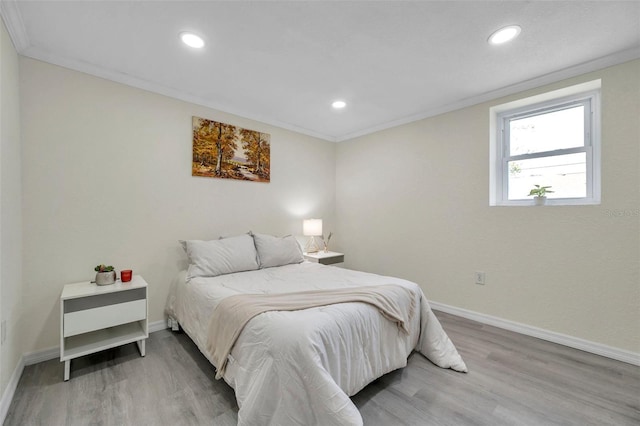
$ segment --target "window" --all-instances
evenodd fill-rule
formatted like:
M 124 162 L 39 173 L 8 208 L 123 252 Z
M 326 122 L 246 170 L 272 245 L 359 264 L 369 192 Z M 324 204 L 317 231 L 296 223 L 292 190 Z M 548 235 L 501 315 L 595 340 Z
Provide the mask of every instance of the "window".
M 552 193 L 547 194 L 547 205 L 600 204 L 599 113 L 599 96 L 600 80 L 592 82 L 498 106 L 491 108 L 492 137 L 491 142 L 491 205 L 533 205 L 533 198 L 528 195 L 534 185 L 551 186 Z

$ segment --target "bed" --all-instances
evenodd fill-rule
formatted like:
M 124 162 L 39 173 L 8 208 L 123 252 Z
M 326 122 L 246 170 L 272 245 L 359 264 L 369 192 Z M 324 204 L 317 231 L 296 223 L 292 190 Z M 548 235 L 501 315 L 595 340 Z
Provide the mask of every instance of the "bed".
M 183 242 L 190 264 L 188 270 L 181 272 L 172 284 L 166 310 L 171 320 L 175 319 L 217 370 L 217 375 L 225 380 L 235 391 L 239 409 L 238 425 L 362 425 L 362 417 L 349 398 L 378 377 L 405 366 L 411 352 L 416 349 L 438 366 L 466 373 L 466 366 L 430 308 L 419 286 L 409 281 L 303 261 L 302 254 L 295 239 L 253 234 L 224 240 Z M 243 324 L 229 351 L 222 355 L 214 353 L 221 345 L 212 331 L 237 313 L 235 308 L 225 313 L 222 308 L 232 299 L 244 300 L 245 296 L 287 298 L 301 293 L 311 300 L 316 294 L 361 293 L 368 289 L 390 291 L 409 296 L 385 299 L 399 315 L 380 315 L 388 309 L 377 304 L 348 299 L 305 309 L 269 310 L 256 314 Z

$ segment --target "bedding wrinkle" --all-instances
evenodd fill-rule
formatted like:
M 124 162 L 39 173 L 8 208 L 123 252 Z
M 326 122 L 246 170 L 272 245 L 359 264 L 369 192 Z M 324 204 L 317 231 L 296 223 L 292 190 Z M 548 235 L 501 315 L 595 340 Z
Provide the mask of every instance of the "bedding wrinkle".
M 272 359 L 273 363 L 267 366 L 260 366 L 257 379 L 251 378 L 251 383 L 245 383 L 240 387 L 248 391 L 241 396 L 246 400 L 242 407 L 249 407 L 246 411 L 242 409 L 238 412 L 240 425 L 362 425 L 361 417 L 351 403 L 345 404 L 344 394 L 324 369 L 309 369 L 309 364 L 302 361 L 317 355 L 307 343 L 315 333 L 314 327 L 304 323 L 299 327 L 290 328 L 287 333 L 279 333 L 274 336 L 267 349 L 271 353 L 279 353 Z M 268 312 L 263 315 L 270 327 L 280 328 L 291 321 L 279 312 Z M 268 379 L 263 375 L 277 373 Z M 345 423 L 345 419 L 356 419 Z
M 210 322 L 207 348 L 210 352 L 217 367 L 216 378 L 220 379 L 224 374 L 227 362 L 227 357 L 241 332 L 249 321 L 259 314 L 270 311 L 295 311 L 322 306 L 352 302 L 361 302 L 375 306 L 384 317 L 393 322 L 408 335 L 409 333 L 408 325 L 415 311 L 413 294 L 406 288 L 393 284 L 344 289 L 320 290 L 279 294 L 241 294 L 230 296 L 219 302 L 213 312 Z M 404 312 L 401 306 L 409 306 L 408 312 Z

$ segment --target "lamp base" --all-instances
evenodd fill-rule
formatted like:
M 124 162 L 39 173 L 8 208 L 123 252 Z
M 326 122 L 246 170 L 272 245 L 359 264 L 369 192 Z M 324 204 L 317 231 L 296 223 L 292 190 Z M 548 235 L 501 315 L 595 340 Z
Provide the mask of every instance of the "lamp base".
M 304 249 L 305 253 L 316 253 L 320 250 L 315 240 L 315 236 L 311 236 L 306 244 Z

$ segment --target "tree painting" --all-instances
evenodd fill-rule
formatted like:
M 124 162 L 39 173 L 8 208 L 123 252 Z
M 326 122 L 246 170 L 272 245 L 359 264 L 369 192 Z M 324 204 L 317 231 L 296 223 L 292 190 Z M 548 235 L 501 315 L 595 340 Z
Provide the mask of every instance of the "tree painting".
M 266 133 L 245 129 L 232 125 L 194 116 L 192 121 L 193 139 L 192 176 L 212 177 L 261 182 L 270 182 L 270 135 Z

